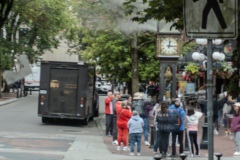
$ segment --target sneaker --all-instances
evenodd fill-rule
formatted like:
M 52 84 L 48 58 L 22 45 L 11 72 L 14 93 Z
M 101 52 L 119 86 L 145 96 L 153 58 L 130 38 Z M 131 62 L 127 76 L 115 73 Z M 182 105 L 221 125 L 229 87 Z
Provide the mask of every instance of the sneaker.
M 117 146 L 117 149 L 118 151 L 122 149 L 121 148 L 120 146 Z
M 116 140 L 112 142 L 113 146 L 114 144 L 118 145 L 118 141 Z
M 141 154 L 139 153 L 137 153 L 137 156 L 141 156 Z
M 232 155 L 236 156 L 240 156 L 240 152 L 236 152 Z
M 134 156 L 134 153 L 132 152 L 129 153 L 130 156 Z
M 137 146 L 137 142 L 135 142 L 135 146 Z
M 176 146 L 179 147 L 180 145 L 181 144 L 177 143 Z
M 200 157 L 200 154 L 196 154 L 195 156 Z
M 147 146 L 151 146 L 150 145 L 148 141 L 145 141 L 145 145 Z
M 190 157 L 194 157 L 193 153 L 192 155 L 191 153 Z
M 214 130 L 214 134 L 217 135 L 220 133 L 215 129 Z
M 157 151 L 153 151 L 154 154 L 157 154 Z
M 128 151 L 128 147 L 123 147 L 123 151 Z

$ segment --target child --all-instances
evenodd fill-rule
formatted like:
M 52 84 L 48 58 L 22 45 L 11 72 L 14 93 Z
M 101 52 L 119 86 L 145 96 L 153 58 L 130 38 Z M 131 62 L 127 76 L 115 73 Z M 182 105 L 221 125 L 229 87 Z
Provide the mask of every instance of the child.
M 196 151 L 196 155 L 198 156 L 200 155 L 199 150 L 200 152 L 198 141 L 197 139 L 198 135 L 197 136 L 198 128 L 198 123 L 200 118 L 203 114 L 203 113 L 195 111 L 194 110 L 193 108 L 189 108 L 187 112 L 186 121 L 187 136 L 190 150 L 191 157 L 193 157 L 194 154 L 193 145 L 194 144 Z
M 130 145 L 131 149 L 130 147 L 131 152 L 128 154 L 132 156 L 134 155 L 134 146 L 136 141 L 137 143 L 137 155 L 140 156 L 141 146 L 141 138 L 142 136 L 144 123 L 142 118 L 139 116 L 137 111 L 133 111 L 133 115 L 128 122 L 128 125 L 130 137 Z
M 236 152 L 232 155 L 236 156 L 240 156 L 240 111 L 239 106 L 240 108 L 240 103 L 236 103 L 232 106 L 234 106 L 234 111 L 233 111 L 234 113 L 233 118 L 231 122 L 231 131 L 233 132 L 235 144 L 236 144 Z

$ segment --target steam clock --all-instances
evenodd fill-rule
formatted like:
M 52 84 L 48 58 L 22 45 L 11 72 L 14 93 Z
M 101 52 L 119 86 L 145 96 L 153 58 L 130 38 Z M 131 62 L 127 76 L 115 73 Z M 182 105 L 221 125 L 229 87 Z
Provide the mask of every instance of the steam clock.
M 181 33 L 174 33 L 168 32 L 170 33 L 159 33 L 157 34 L 156 49 L 156 55 L 160 62 L 160 98 L 159 96 L 160 101 L 164 100 L 168 100 L 169 102 L 172 98 L 176 98 L 177 81 L 176 77 L 177 71 L 177 62 L 180 56 L 180 52 L 181 52 L 180 48 L 181 42 Z

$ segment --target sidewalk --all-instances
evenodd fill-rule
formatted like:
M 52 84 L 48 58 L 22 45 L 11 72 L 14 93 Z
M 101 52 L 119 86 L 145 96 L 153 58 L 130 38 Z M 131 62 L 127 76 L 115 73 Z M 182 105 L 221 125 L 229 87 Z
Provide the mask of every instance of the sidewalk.
M 233 154 L 235 151 L 235 145 L 234 141 L 229 138 L 230 137 L 225 137 L 224 130 L 223 126 L 222 128 L 221 126 L 219 130 L 219 135 L 214 135 L 214 153 L 220 153 L 223 155 L 221 159 L 222 160 L 239 160 L 240 158 L 239 156 L 233 156 Z M 99 128 L 102 132 L 103 138 L 104 143 L 105 143 L 107 148 L 112 154 L 121 155 L 126 155 L 126 157 L 129 153 L 130 152 L 118 151 L 116 149 L 116 145 L 112 145 L 112 137 L 108 137 L 104 136 L 105 126 L 105 117 L 102 113 L 99 117 L 97 124 L 98 124 Z M 150 157 L 148 159 L 154 156 L 153 149 L 151 149 L 147 146 L 144 145 L 144 140 L 142 140 L 141 151 L 141 156 L 148 157 Z M 208 160 L 208 150 L 204 149 L 201 149 L 200 152 L 201 157 L 196 157 L 190 158 L 189 155 L 189 151 L 184 151 L 188 156 L 188 158 L 186 159 Z M 202 133 L 202 125 L 204 122 L 204 118 L 203 116 L 200 120 L 199 125 L 199 130 L 198 134 L 199 140 L 201 143 Z M 150 141 L 150 136 L 151 134 L 149 132 L 149 143 Z M 177 146 L 177 148 L 177 153 L 179 150 Z M 169 157 L 167 157 L 167 159 L 172 159 Z M 215 156 L 213 157 L 216 159 L 217 159 Z M 136 146 L 135 149 L 136 151 Z
M 14 102 L 19 100 L 21 98 L 16 98 L 16 94 L 15 93 L 11 93 L 7 92 L 9 93 L 1 93 L 2 97 L 1 99 L 0 97 L 0 106 L 10 103 Z
M 83 160 L 88 157 L 93 160 L 103 160 L 107 159 L 112 160 L 154 160 L 153 157 L 154 157 L 153 150 L 143 144 L 144 141 L 142 139 L 141 156 L 128 156 L 129 152 L 119 151 L 116 150 L 116 145 L 112 145 L 112 137 L 106 137 L 104 133 L 105 133 L 105 116 L 102 112 L 98 118 L 94 118 L 96 124 L 98 128 L 102 134 L 101 138 L 94 136 L 88 136 L 90 135 L 82 136 L 77 136 L 74 142 L 71 146 L 68 151 L 65 155 L 64 160 L 76 160 L 78 159 Z M 223 154 L 222 160 L 239 160 L 240 158 L 239 156 L 232 157 L 232 155 L 235 151 L 235 146 L 234 141 L 229 138 L 224 136 L 224 131 L 222 127 L 221 127 L 218 135 L 214 135 L 214 153 L 218 152 Z M 2 93 L 2 98 L 0 98 L 0 106 L 6 104 L 19 100 L 21 98 L 16 98 L 16 93 Z M 202 155 L 199 157 L 195 157 L 193 158 L 187 157 L 187 160 L 208 160 L 208 150 L 201 149 L 200 154 Z M 201 117 L 199 124 L 199 140 L 201 140 L 202 132 L 202 125 L 204 121 L 204 117 Z M 186 154 L 189 154 L 189 151 L 185 151 Z M 218 160 L 217 159 L 214 155 L 214 160 Z M 169 156 L 165 159 L 171 159 Z M 180 158 L 174 158 L 177 160 Z M 149 136 L 149 141 L 151 139 Z M 88 141 L 85 140 L 88 139 Z

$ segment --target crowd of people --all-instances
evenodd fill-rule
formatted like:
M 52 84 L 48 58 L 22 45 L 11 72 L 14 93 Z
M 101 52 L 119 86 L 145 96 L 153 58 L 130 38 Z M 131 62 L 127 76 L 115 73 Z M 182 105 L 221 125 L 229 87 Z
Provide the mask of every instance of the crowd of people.
M 142 139 L 144 140 L 144 144 L 148 146 L 150 145 L 148 140 L 149 134 L 149 117 L 152 116 L 157 135 L 155 139 L 153 150 L 154 155 L 160 153 L 163 157 L 170 156 L 175 157 L 183 153 L 184 143 L 183 144 L 185 130 L 187 135 L 186 137 L 188 142 L 190 153 L 190 157 L 200 156 L 200 148 L 198 142 L 198 126 L 199 120 L 202 116 L 206 116 L 206 100 L 204 100 L 204 93 L 205 88 L 203 87 L 198 95 L 203 100 L 199 100 L 200 104 L 200 111 L 198 111 L 192 107 L 185 107 L 180 98 L 172 98 L 171 102 L 167 101 L 159 101 L 156 97 L 156 101 L 151 95 L 146 96 L 140 93 L 135 93 L 132 99 L 131 96 L 126 99 L 122 99 L 119 92 L 108 92 L 105 102 L 106 128 L 106 136 L 112 136 L 114 145 L 117 145 L 116 149 L 119 150 L 128 151 L 131 156 L 135 155 L 134 147 L 137 146 L 137 151 L 136 155 L 141 156 L 141 149 Z M 222 125 L 225 129 L 226 135 L 231 133 L 235 141 L 236 149 L 235 156 L 240 156 L 240 119 L 239 110 L 240 104 L 238 100 L 240 101 L 240 94 L 238 99 L 232 99 L 231 94 L 224 93 L 220 94 L 218 98 L 216 97 L 213 103 L 213 118 L 215 125 L 215 129 L 214 133 L 217 134 L 219 125 Z M 231 126 L 229 126 L 227 114 L 233 113 L 233 117 Z M 175 150 L 177 145 L 179 146 L 179 150 Z M 141 103 L 143 107 L 138 108 Z M 130 145 L 130 150 L 127 146 Z

